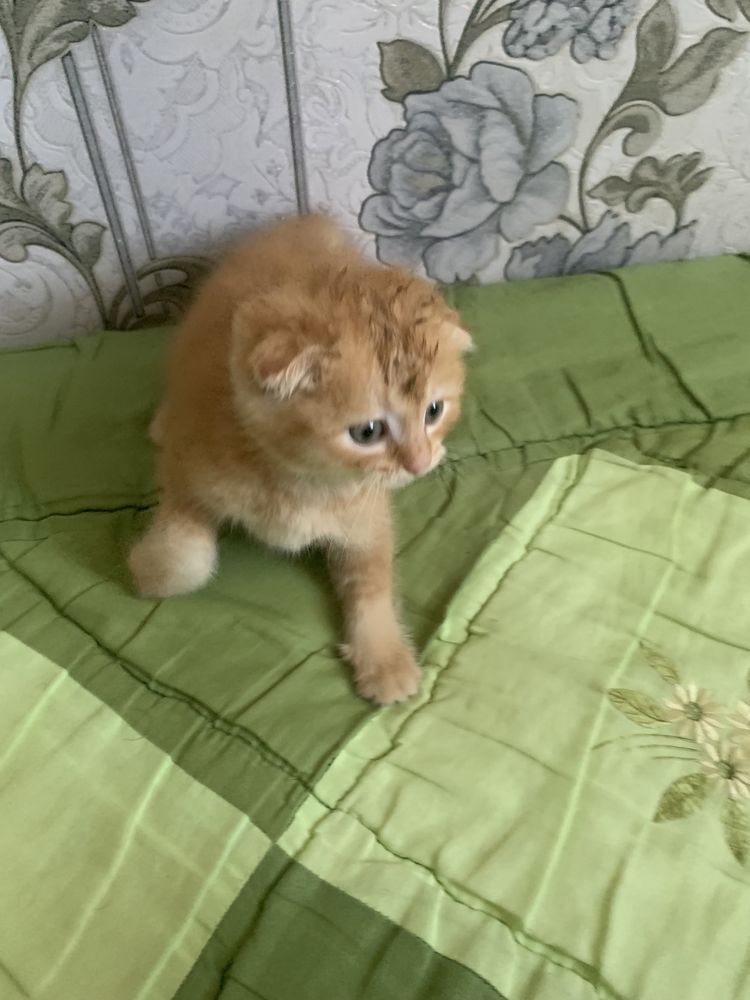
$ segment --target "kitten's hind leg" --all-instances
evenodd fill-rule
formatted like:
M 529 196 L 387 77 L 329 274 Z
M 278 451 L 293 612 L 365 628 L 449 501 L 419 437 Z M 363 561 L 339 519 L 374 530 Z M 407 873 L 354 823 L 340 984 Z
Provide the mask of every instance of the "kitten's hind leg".
M 217 565 L 217 541 L 215 525 L 198 512 L 166 502 L 160 506 L 152 523 L 144 535 L 132 548 L 128 562 L 137 591 L 143 596 L 164 598 L 193 591 L 204 585 L 212 575 Z
M 364 698 L 383 705 L 406 700 L 418 691 L 421 673 L 412 650 L 398 622 L 392 596 L 392 547 L 387 499 L 383 498 L 382 507 L 372 521 L 371 536 L 360 544 L 341 545 L 330 552 L 330 568 L 343 605 L 346 628 L 346 641 L 342 648 L 343 657 L 353 666 L 356 689 Z

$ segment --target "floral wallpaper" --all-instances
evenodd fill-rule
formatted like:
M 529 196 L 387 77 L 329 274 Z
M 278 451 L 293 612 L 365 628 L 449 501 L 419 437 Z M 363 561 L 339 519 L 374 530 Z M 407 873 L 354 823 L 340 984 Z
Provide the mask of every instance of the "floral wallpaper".
M 691 45 L 680 46 L 678 13 L 671 0 L 658 0 L 639 16 L 637 0 L 516 0 L 503 4 L 479 0 L 470 8 L 453 49 L 446 38 L 449 2 L 437 3 L 440 56 L 410 38 L 380 42 L 383 96 L 403 106 L 403 127 L 395 128 L 373 147 L 368 176 L 376 193 L 364 201 L 360 217 L 362 228 L 374 234 L 380 260 L 422 265 L 430 276 L 442 282 L 478 280 L 484 268 L 498 258 L 502 243 L 510 249 L 503 276 L 513 279 L 575 273 L 659 259 L 679 259 L 692 253 L 698 221 L 691 213 L 690 196 L 711 182 L 710 151 L 676 149 L 663 159 L 649 153 L 662 134 L 664 119 L 692 116 L 709 104 L 721 83 L 722 73 L 746 48 L 750 3 L 724 4 L 711 0 L 708 12 L 726 23 L 741 15 L 744 27 L 712 25 Z M 612 60 L 631 29 L 635 37 L 630 69 L 613 101 L 599 105 L 594 131 L 582 129 L 580 89 L 549 93 L 537 88 L 533 66 L 561 52 L 575 64 Z M 674 212 L 670 227 L 639 232 L 633 218 L 648 211 L 653 200 L 664 201 Z M 621 141 L 621 165 L 603 177 L 598 169 L 597 152 L 613 136 Z M 485 34 L 495 36 L 496 58 L 470 61 L 474 43 Z M 573 168 L 560 160 L 576 144 L 581 154 Z M 555 234 L 537 236 L 538 228 L 555 224 Z
M 750 0 L 359 0 L 355 5 L 324 0 L 0 0 L 0 81 L 6 101 L 0 124 L 0 344 L 13 345 L 74 336 L 105 326 L 128 330 L 178 317 L 199 275 L 233 235 L 281 213 L 323 207 L 332 210 L 365 248 L 384 261 L 409 263 L 439 281 L 479 282 L 576 273 L 636 263 L 750 249 Z

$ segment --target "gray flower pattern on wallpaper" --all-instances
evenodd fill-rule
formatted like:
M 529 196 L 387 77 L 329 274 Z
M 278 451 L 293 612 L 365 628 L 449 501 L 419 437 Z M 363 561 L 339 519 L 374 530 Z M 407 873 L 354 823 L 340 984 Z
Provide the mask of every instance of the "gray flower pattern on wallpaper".
M 509 11 L 510 23 L 503 39 L 504 50 L 511 56 L 538 60 L 555 54 L 569 42 L 571 55 L 580 64 L 595 58 L 606 60 L 612 58 L 624 33 L 635 17 L 637 0 L 515 0 Z
M 429 273 L 442 282 L 467 279 L 490 261 L 496 250 L 496 233 L 512 242 L 529 236 L 537 225 L 555 221 L 568 198 L 570 180 L 567 169 L 554 159 L 570 145 L 576 126 L 576 104 L 567 97 L 534 94 L 532 82 L 522 70 L 481 62 L 473 67 L 469 77 L 445 81 L 435 92 L 409 95 L 404 102 L 406 127 L 394 130 L 373 149 L 369 175 L 375 193 L 362 207 L 361 225 L 376 235 L 378 256 L 385 262 L 424 263 Z
M 638 239 L 633 236 L 631 225 L 611 212 L 606 212 L 594 228 L 574 240 L 560 234 L 525 243 L 514 250 L 506 267 L 506 278 L 519 279 L 578 274 L 588 272 L 614 269 L 637 263 L 650 263 L 659 260 L 678 260 L 688 256 L 694 239 L 695 222 L 680 228 L 665 236 L 652 232 Z
M 363 202 L 359 224 L 376 237 L 377 254 L 384 262 L 420 265 L 436 281 L 471 281 L 509 245 L 505 274 L 508 279 L 576 273 L 689 255 L 695 234 L 695 221 L 689 218 L 689 197 L 710 180 L 713 170 L 700 153 L 676 151 L 664 161 L 645 154 L 661 134 L 663 118 L 690 115 L 710 101 L 721 81 L 721 74 L 746 46 L 748 31 L 725 25 L 711 28 L 694 44 L 679 51 L 679 21 L 674 0 L 655 0 L 636 23 L 639 0 L 514 0 L 503 5 L 479 1 L 471 8 L 452 53 L 447 42 L 447 0 L 438 0 L 436 13 L 441 43 L 441 56 L 406 38 L 379 43 L 384 98 L 402 104 L 405 124 L 374 144 L 368 176 L 374 193 Z M 508 56 L 533 63 L 568 48 L 575 62 L 611 58 L 627 31 L 635 30 L 635 58 L 630 76 L 586 143 L 575 179 L 558 159 L 575 140 L 581 100 L 574 94 L 539 94 L 531 73 L 520 67 L 485 60 L 466 66 L 472 45 L 487 32 L 498 35 Z M 640 232 L 634 219 L 653 198 L 666 202 L 673 209 L 673 230 Z M 596 178 L 596 157 L 601 146 L 616 133 L 622 139 L 623 171 Z M 707 0 L 707 8 L 725 21 L 750 17 L 750 0 Z M 555 224 L 561 232 L 532 239 L 534 229 Z M 576 209 L 569 209 L 570 187 L 574 189 Z

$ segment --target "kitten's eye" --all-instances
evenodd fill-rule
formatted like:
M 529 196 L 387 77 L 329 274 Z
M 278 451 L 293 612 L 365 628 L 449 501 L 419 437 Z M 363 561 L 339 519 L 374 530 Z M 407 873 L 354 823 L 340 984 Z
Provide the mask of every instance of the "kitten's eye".
M 352 440 L 357 444 L 364 447 L 371 446 L 378 443 L 385 437 L 387 430 L 385 421 L 381 420 L 373 420 L 362 424 L 351 426 L 349 429 L 349 434 Z
M 429 426 L 435 424 L 440 418 L 444 410 L 444 401 L 440 400 L 437 400 L 430 403 L 425 412 L 425 424 Z

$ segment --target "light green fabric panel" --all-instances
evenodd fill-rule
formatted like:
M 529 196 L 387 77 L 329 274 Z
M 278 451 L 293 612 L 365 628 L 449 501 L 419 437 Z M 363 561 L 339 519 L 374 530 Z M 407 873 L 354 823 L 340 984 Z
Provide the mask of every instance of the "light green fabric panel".
M 379 714 L 344 748 L 280 844 L 314 872 L 418 935 L 438 951 L 468 965 L 513 1000 L 608 997 L 653 1000 L 743 996 L 750 988 L 748 976 L 750 860 L 750 765 L 738 725 L 750 662 L 750 634 L 746 609 L 750 538 L 750 505 L 746 500 L 703 489 L 681 472 L 632 464 L 599 452 L 558 461 L 532 499 L 488 551 L 464 585 L 428 653 L 429 681 L 419 701 Z M 709 700 L 690 686 L 712 689 L 712 729 L 694 728 L 692 699 Z M 719 735 L 734 741 L 735 750 L 714 741 Z M 731 781 L 725 762 L 737 767 Z
M 4 1000 L 84 1000 L 169 1000 L 223 916 L 267 850 L 268 841 L 246 816 L 181 770 L 164 754 L 54 664 L 9 635 L 0 632 L 0 734 L 0 857 L 4 858 L 0 915 L 0 994 Z

